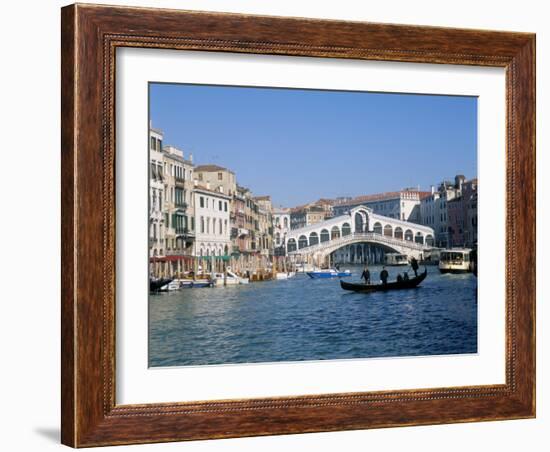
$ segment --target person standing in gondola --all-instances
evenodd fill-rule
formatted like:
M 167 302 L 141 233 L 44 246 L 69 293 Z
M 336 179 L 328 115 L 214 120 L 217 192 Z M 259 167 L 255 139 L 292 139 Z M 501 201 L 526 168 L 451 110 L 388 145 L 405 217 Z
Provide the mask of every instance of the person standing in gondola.
M 388 272 L 384 266 L 382 270 L 380 273 L 380 278 L 384 286 L 385 285 L 387 284 L 388 276 L 389 276 Z
M 365 280 L 365 284 L 370 284 L 370 272 L 367 266 L 366 265 L 362 273 L 361 278 Z
M 418 271 L 419 265 L 417 260 L 414 256 L 411 260 L 411 266 L 415 274 L 415 277 L 419 276 L 418 275 Z

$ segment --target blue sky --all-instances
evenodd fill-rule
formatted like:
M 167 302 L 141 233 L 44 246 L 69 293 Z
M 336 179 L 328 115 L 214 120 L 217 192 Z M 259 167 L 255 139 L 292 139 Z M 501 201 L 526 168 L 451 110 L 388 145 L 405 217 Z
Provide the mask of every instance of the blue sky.
M 248 187 L 257 195 L 271 195 L 275 205 L 294 206 L 324 197 L 351 196 L 396 190 L 412 186 L 426 189 L 461 172 L 468 178 L 477 177 L 477 98 L 469 97 L 238 87 L 152 83 L 150 87 L 150 118 L 154 127 L 164 132 L 164 144 L 171 144 L 183 150 L 186 155 L 193 153 L 195 164 L 215 164 L 229 168 L 235 172 L 239 184 Z

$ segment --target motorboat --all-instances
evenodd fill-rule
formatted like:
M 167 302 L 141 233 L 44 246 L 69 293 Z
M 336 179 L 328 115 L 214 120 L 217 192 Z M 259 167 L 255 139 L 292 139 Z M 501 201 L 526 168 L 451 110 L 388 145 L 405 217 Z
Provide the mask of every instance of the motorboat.
M 440 251 L 439 266 L 440 273 L 464 273 L 471 272 L 473 268 L 473 265 L 471 257 L 472 250 L 468 248 L 453 248 Z
M 295 276 L 296 276 L 296 272 L 278 272 L 276 273 L 275 274 L 275 279 L 278 280 L 284 280 L 289 279 Z
M 341 278 L 342 277 L 348 277 L 352 275 L 351 270 L 346 270 L 342 271 L 332 268 L 328 269 L 319 269 L 309 272 L 305 272 L 309 277 L 313 279 L 320 279 L 337 277 Z
M 405 266 L 409 264 L 408 257 L 409 256 L 405 254 L 393 253 L 387 253 L 384 257 L 384 264 L 387 266 Z

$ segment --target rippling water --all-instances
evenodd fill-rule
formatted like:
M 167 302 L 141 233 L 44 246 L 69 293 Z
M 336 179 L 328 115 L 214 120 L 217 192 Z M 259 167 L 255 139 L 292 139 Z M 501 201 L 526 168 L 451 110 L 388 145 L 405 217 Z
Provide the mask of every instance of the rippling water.
M 428 267 L 428 276 L 418 289 L 362 294 L 342 291 L 338 279 L 312 280 L 304 274 L 289 280 L 261 282 L 238 286 L 200 289 L 186 289 L 182 291 L 149 296 L 149 366 L 169 366 L 361 358 L 477 353 L 477 280 L 472 274 L 458 275 L 441 275 L 435 267 Z M 361 269 L 357 266 L 348 281 L 358 280 Z M 402 268 L 389 268 L 391 282 Z M 378 275 L 380 268 L 371 266 L 371 275 Z

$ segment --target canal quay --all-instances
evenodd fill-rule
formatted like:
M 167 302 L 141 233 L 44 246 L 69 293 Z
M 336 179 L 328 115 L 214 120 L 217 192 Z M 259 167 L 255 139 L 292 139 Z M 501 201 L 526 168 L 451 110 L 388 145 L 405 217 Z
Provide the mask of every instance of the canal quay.
M 417 289 L 364 294 L 342 291 L 338 278 L 312 279 L 302 272 L 287 280 L 272 280 L 248 284 L 202 289 L 194 289 L 160 293 L 150 297 L 149 322 L 149 365 L 153 367 L 302 361 L 458 354 L 477 353 L 477 279 L 472 273 L 456 274 L 440 274 L 436 266 L 428 266 L 428 276 Z M 357 281 L 364 267 L 356 265 L 341 265 L 353 272 L 345 281 Z M 387 267 L 390 281 L 394 281 L 404 267 Z M 373 282 L 377 282 L 381 266 L 369 266 Z

